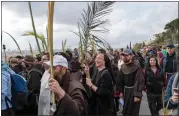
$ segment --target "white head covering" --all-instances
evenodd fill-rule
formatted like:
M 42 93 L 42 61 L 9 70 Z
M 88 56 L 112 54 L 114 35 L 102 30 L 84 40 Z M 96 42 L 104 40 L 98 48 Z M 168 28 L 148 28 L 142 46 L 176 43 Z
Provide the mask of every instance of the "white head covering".
M 53 66 L 58 66 L 58 65 L 68 68 L 68 63 L 66 58 L 61 55 L 55 55 L 53 58 Z M 44 63 L 50 66 L 50 61 L 46 62 Z

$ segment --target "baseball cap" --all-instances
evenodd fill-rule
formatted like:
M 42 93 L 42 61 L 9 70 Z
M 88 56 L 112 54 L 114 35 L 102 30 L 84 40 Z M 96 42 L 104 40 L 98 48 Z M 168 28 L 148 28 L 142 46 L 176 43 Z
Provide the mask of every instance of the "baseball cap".
M 175 46 L 173 44 L 169 44 L 165 47 L 171 48 L 175 48 Z
M 58 66 L 58 65 L 68 68 L 68 63 L 66 58 L 61 55 L 55 55 L 53 58 L 53 66 Z M 44 63 L 50 66 L 50 61 L 46 62 Z
M 130 49 L 125 49 L 122 54 L 123 55 L 132 55 L 132 50 Z

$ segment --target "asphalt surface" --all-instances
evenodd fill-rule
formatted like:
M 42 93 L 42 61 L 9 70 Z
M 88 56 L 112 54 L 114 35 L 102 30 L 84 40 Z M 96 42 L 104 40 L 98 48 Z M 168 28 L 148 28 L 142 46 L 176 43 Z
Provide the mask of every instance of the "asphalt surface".
M 142 103 L 141 101 L 140 111 L 139 115 L 151 115 L 148 105 L 147 97 L 145 92 L 143 92 Z M 123 115 L 119 112 L 116 114 L 121 115 Z M 159 113 L 161 114 L 160 111 Z
M 147 97 L 145 92 L 143 92 L 142 103 L 141 101 L 140 111 L 139 115 L 151 115 L 148 105 Z

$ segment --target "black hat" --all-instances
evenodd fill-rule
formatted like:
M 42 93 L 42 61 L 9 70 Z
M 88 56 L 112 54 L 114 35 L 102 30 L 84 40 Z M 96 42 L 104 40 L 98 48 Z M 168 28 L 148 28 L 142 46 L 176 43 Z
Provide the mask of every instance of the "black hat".
M 32 63 L 36 60 L 35 59 L 32 55 L 26 55 L 23 60 L 23 62 L 27 63 L 28 64 L 34 64 Z
M 171 48 L 175 48 L 175 46 L 173 44 L 169 44 L 165 47 Z

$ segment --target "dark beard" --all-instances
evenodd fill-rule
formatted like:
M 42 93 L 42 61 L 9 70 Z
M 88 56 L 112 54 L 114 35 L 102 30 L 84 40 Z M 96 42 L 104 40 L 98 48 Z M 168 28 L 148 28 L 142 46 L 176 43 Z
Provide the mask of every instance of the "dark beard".
M 58 74 L 57 79 L 58 82 L 61 86 L 63 76 L 59 75 Z
M 130 62 L 130 60 L 123 60 L 125 64 L 126 62 L 126 64 Z
M 61 71 L 60 73 L 54 73 L 55 80 L 57 80 L 59 84 L 61 84 L 63 76 Z

